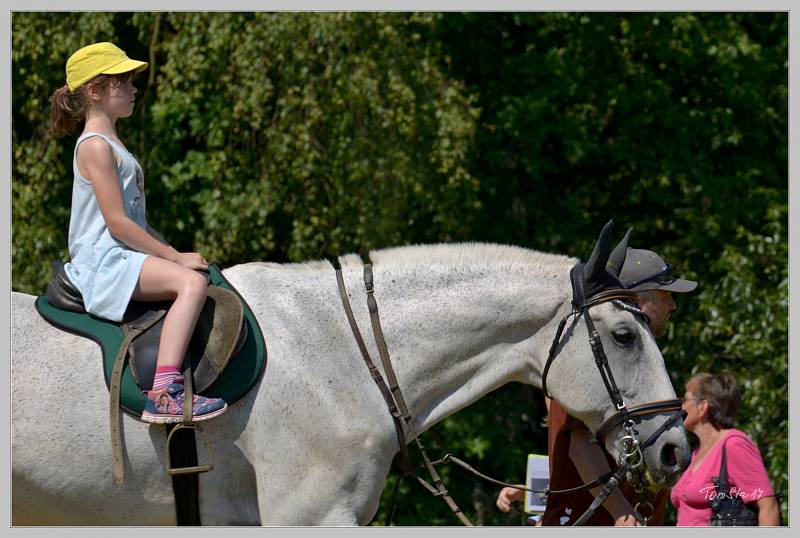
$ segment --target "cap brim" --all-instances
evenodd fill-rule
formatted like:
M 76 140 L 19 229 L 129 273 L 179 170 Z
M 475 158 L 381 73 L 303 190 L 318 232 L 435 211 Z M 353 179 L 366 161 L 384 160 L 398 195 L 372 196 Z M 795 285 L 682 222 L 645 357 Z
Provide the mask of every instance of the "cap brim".
M 636 287 L 630 289 L 633 291 L 660 290 L 678 293 L 684 293 L 693 291 L 697 286 L 697 282 L 683 279 L 676 279 L 676 280 L 667 285 L 660 285 L 655 282 L 648 282 Z
M 120 74 L 132 71 L 139 73 L 148 67 L 148 63 L 136 60 L 127 59 L 111 67 L 107 68 L 102 71 L 102 74 Z

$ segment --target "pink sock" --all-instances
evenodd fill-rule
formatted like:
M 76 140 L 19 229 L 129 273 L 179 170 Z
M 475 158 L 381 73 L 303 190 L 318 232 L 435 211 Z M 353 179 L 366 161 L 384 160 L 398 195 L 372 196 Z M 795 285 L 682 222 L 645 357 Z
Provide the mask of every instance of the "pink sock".
M 159 391 L 165 388 L 169 385 L 173 383 L 175 379 L 180 373 L 178 367 L 167 366 L 165 367 L 157 367 L 152 388 L 153 391 Z

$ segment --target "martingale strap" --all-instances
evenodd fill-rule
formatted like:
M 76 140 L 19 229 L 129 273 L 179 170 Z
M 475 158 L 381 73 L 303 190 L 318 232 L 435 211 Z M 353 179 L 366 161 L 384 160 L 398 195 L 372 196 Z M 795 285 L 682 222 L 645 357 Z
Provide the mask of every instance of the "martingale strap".
M 377 303 L 374 298 L 374 284 L 371 264 L 364 264 L 364 276 L 368 307 L 374 336 L 390 387 L 374 364 L 365 346 L 348 300 L 341 269 L 337 263 L 336 276 L 341 299 L 351 328 L 363 358 L 382 394 L 394 421 L 401 453 L 401 468 L 404 478 L 409 479 L 413 477 L 427 490 L 434 495 L 442 498 L 451 510 L 465 526 L 474 526 L 453 500 L 430 459 L 413 426 L 413 420 L 400 390 L 389 356 L 386 344 L 380 324 Z M 413 473 L 409 460 L 404 426 L 408 430 L 420 451 L 424 464 L 432 479 L 433 486 Z M 390 516 L 394 511 L 393 505 L 389 510 Z
M 404 476 L 412 474 L 402 423 L 400 413 L 390 391 L 386 385 L 381 374 L 370 357 L 354 316 L 347 294 L 343 278 L 341 267 L 336 267 L 336 278 L 341 300 L 350 326 L 361 354 L 367 366 L 371 376 L 378 387 L 387 405 L 395 427 L 401 454 L 401 469 Z

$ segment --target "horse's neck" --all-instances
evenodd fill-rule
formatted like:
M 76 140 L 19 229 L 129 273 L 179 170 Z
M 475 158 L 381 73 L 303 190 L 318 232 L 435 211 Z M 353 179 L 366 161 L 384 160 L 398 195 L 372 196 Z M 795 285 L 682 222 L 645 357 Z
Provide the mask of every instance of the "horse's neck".
M 568 271 L 574 259 L 511 247 L 476 245 L 471 246 L 409 247 L 372 252 L 375 293 L 383 331 L 400 387 L 420 432 L 508 382 L 515 381 L 540 386 L 542 368 L 558 319 L 559 310 L 567 302 L 570 290 Z M 271 361 L 273 375 L 289 375 L 299 368 L 307 376 L 324 375 L 338 383 L 320 383 L 322 388 L 337 387 L 339 397 L 356 397 L 363 387 L 354 385 L 359 378 L 371 383 L 369 375 L 353 375 L 352 369 L 366 369 L 360 357 L 351 357 L 355 346 L 346 324 L 331 265 L 324 263 L 289 265 L 254 263 L 229 268 L 225 274 L 243 295 L 267 330 L 278 324 L 277 338 L 283 330 L 309 331 L 292 345 L 319 345 L 286 361 L 276 354 Z M 362 262 L 356 255 L 341 258 L 343 271 L 355 316 L 376 364 L 381 368 L 366 307 Z M 295 363 L 324 352 L 327 360 L 304 366 Z
M 375 293 L 389 350 L 402 392 L 416 419 L 417 428 L 422 431 L 508 382 L 516 381 L 540 386 L 542 368 L 553 331 L 547 329 L 555 326 L 557 313 L 568 298 L 568 269 L 571 263 L 567 258 L 525 251 L 526 256 L 511 263 L 506 258 L 509 253 L 501 249 L 486 253 L 487 258 L 459 263 L 431 261 L 416 263 L 395 262 L 388 256 L 375 256 Z

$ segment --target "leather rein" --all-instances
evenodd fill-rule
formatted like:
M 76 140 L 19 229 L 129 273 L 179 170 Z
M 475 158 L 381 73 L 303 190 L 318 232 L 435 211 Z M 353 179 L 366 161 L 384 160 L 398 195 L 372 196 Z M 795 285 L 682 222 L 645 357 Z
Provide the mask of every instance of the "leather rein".
M 340 296 L 348 321 L 359 349 L 373 379 L 380 390 L 393 420 L 400 449 L 399 467 L 403 478 L 410 482 L 416 481 L 435 496 L 442 497 L 448 506 L 465 526 L 474 526 L 453 500 L 435 468 L 439 464 L 454 463 L 477 476 L 494 484 L 546 495 L 567 493 L 604 486 L 589 508 L 576 522 L 576 526 L 584 524 L 613 491 L 626 474 L 642 467 L 644 460 L 642 450 L 652 444 L 677 418 L 685 416 L 679 399 L 648 403 L 627 408 L 617 387 L 598 333 L 588 313 L 590 307 L 609 301 L 635 302 L 635 292 L 625 289 L 604 290 L 586 299 L 583 292 L 582 273 L 583 264 L 577 263 L 570 272 L 573 289 L 573 310 L 561 320 L 549 352 L 542 376 L 542 389 L 546 396 L 550 397 L 546 387 L 546 378 L 551 365 L 558 355 L 562 334 L 569 317 L 583 314 L 590 336 L 590 344 L 604 384 L 618 411 L 596 431 L 594 442 L 602 443 L 607 435 L 621 424 L 626 434 L 620 440 L 624 462 L 616 469 L 592 481 L 573 488 L 558 490 L 537 490 L 496 480 L 479 472 L 469 465 L 448 453 L 441 460 L 431 461 L 413 425 L 413 418 L 405 402 L 392 366 L 381 326 L 377 303 L 374 297 L 374 282 L 371 263 L 364 264 L 363 272 L 372 329 L 386 377 L 386 381 L 371 359 L 352 311 L 345 286 L 341 267 L 335 259 L 336 278 Z M 634 417 L 677 410 L 643 443 L 638 440 Z M 414 474 L 407 447 L 409 437 L 413 439 L 419 449 L 433 484 Z M 393 489 L 391 504 L 387 514 L 386 526 L 391 525 L 399 483 L 398 479 Z M 649 322 L 646 314 L 634 307 L 624 307 L 645 318 Z M 644 503 L 638 503 L 635 511 L 638 518 L 646 524 L 647 518 L 640 515 L 638 509 Z

